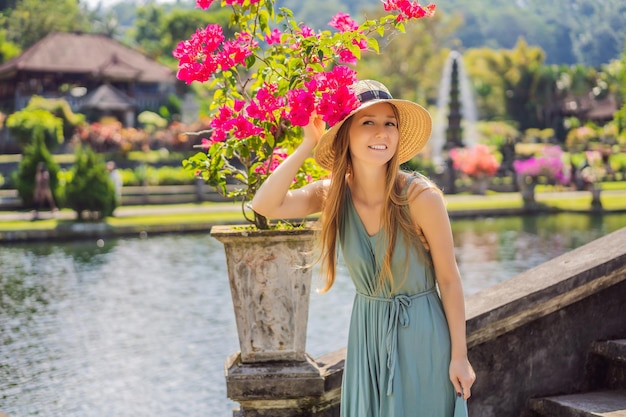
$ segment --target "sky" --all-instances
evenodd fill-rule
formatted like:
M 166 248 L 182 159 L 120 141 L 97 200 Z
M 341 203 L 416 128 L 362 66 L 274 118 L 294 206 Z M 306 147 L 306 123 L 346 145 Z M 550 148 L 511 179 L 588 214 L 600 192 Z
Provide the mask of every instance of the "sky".
M 106 8 L 114 5 L 123 1 L 125 0 L 81 0 L 81 2 L 87 4 L 91 10 L 98 6 L 98 4 L 102 4 L 102 6 Z M 156 0 L 157 3 L 164 3 L 169 2 L 166 0 Z M 135 0 L 136 3 L 141 3 L 141 0 Z

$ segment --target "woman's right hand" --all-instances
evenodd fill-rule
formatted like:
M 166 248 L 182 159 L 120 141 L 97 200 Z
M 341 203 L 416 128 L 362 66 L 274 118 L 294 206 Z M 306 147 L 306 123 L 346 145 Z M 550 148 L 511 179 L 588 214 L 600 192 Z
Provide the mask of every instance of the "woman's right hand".
M 322 182 L 314 182 L 296 190 L 290 190 L 294 178 L 306 159 L 312 156 L 312 152 L 325 131 L 325 122 L 315 113 L 310 116 L 309 123 L 303 127 L 304 138 L 300 146 L 278 166 L 257 191 L 251 203 L 254 211 L 267 217 L 274 218 L 302 218 L 321 210 L 321 201 L 319 189 Z
M 316 146 L 319 140 L 325 131 L 325 122 L 314 112 L 311 116 L 308 124 L 303 127 L 304 141 L 311 141 L 313 146 Z

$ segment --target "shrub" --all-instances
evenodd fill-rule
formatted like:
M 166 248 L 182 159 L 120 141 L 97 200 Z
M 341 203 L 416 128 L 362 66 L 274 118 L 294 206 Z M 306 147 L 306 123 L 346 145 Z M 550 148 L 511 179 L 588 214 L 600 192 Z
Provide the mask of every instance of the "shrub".
M 76 153 L 75 163 L 72 168 L 71 179 L 66 186 L 66 192 L 67 206 L 75 210 L 80 221 L 83 217 L 83 213 L 88 212 L 92 218 L 103 218 L 112 215 L 116 207 L 116 200 L 114 186 L 108 175 L 104 160 L 88 146 L 78 146 Z
M 157 183 L 160 185 L 168 185 L 191 184 L 195 183 L 195 177 L 190 171 L 185 169 L 181 167 L 169 167 L 165 166 L 157 169 L 156 173 L 157 179 Z
M 502 121 L 481 121 L 477 123 L 476 128 L 479 134 L 479 142 L 491 146 L 499 147 L 506 143 L 514 142 L 519 138 L 520 134 L 516 127 L 510 123 Z
M 500 164 L 488 146 L 481 144 L 477 144 L 468 148 L 452 148 L 449 153 L 454 165 L 454 168 L 471 177 L 492 176 L 498 171 Z
M 583 126 L 577 128 L 571 129 L 568 133 L 566 139 L 566 146 L 568 150 L 575 152 L 579 152 L 586 149 L 591 141 L 598 137 L 598 133 L 590 126 Z
M 539 156 L 533 156 L 527 159 L 517 160 L 512 163 L 517 174 L 529 177 L 536 181 L 542 176 L 550 183 L 559 182 L 566 183 L 567 179 L 565 173 L 565 167 L 563 162 L 564 154 L 559 146 L 548 146 L 544 148 L 544 153 Z

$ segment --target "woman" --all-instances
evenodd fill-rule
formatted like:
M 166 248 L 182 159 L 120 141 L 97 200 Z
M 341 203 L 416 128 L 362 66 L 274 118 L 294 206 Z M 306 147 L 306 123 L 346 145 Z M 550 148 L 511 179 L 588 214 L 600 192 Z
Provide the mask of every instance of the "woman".
M 50 175 L 45 162 L 38 162 L 35 178 L 35 185 L 33 199 L 35 209 L 33 215 L 33 220 L 39 219 L 39 211 L 47 204 L 54 214 L 57 210 L 51 190 L 50 185 Z
M 304 130 L 304 141 L 275 171 L 258 191 L 252 202 L 254 211 L 271 218 L 301 218 L 321 211 L 320 245 L 322 265 L 326 274 L 325 292 L 333 285 L 336 269 L 336 244 L 338 238 L 348 270 L 357 290 L 351 318 L 342 392 L 341 415 L 345 417 L 381 417 L 406 416 L 447 417 L 468 415 L 464 400 L 470 397 L 475 375 L 467 357 L 464 299 L 448 216 L 441 192 L 424 176 L 402 172 L 399 167 L 414 156 L 425 146 L 431 131 L 431 117 L 425 109 L 410 101 L 393 99 L 384 85 L 374 80 L 358 81 L 353 88 L 362 104 L 324 134 L 324 123 L 315 116 Z M 331 179 L 314 182 L 296 190 L 288 190 L 301 165 L 314 149 L 316 162 L 332 172 Z

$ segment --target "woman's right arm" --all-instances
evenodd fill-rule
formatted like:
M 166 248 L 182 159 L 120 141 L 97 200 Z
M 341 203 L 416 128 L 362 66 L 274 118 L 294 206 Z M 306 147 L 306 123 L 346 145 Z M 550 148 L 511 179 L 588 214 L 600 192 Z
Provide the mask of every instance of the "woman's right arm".
M 299 169 L 307 158 L 311 156 L 316 145 L 324 130 L 324 122 L 316 116 L 312 116 L 310 123 L 303 129 L 304 137 L 300 146 L 277 167 L 275 171 L 269 176 L 256 193 L 251 203 L 253 210 L 261 215 L 271 218 L 300 218 L 321 211 L 323 192 L 328 180 L 314 182 L 296 190 L 289 189 Z

